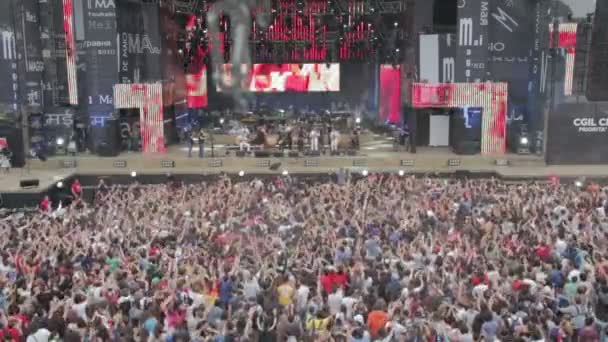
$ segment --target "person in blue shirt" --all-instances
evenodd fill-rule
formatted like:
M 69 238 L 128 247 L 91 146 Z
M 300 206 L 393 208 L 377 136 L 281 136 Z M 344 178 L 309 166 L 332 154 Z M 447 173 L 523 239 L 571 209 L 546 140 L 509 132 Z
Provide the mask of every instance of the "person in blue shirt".
M 230 304 L 233 294 L 233 280 L 231 276 L 227 275 L 225 275 L 221 281 L 220 283 L 219 290 L 219 299 L 222 305 L 226 308 Z

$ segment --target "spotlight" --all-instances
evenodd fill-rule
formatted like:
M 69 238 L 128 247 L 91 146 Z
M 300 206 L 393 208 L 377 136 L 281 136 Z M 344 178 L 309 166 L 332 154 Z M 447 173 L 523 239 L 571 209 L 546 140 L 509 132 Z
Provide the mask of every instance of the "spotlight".
M 399 176 L 404 176 L 405 174 L 404 170 L 399 170 L 398 172 Z
M 364 170 L 360 173 L 364 176 L 367 177 L 369 173 L 368 170 Z
M 355 120 L 356 124 L 360 124 L 361 122 L 361 118 L 359 117 L 358 116 Z
M 59 181 L 57 184 L 57 188 L 61 189 L 61 187 L 62 189 L 64 185 L 62 181 Z
M 238 174 L 241 178 L 242 177 L 245 175 L 245 172 L 241 170 L 241 172 L 240 170 Z
M 220 121 L 219 121 L 221 125 L 223 125 L 225 121 L 225 119 L 224 118 L 220 118 Z
M 289 174 L 287 170 L 283 170 L 282 175 L 284 176 L 288 176 L 288 174 Z
M 394 27 L 398 27 L 399 25 L 399 23 L 398 22 L 394 22 Z
M 583 186 L 583 182 L 579 180 L 575 181 L 575 186 L 579 188 L 581 188 Z
M 135 171 L 133 171 L 130 173 L 131 177 L 135 178 L 137 176 L 137 172 Z
M 65 142 L 66 141 L 62 138 L 60 137 L 56 139 L 56 143 L 58 146 L 62 146 Z
M 401 49 L 397 48 L 394 50 L 398 53 L 401 51 L 399 50 Z
M 525 137 L 521 137 L 520 140 L 520 144 L 523 145 L 527 145 L 529 144 L 529 140 L 528 138 L 524 136 Z

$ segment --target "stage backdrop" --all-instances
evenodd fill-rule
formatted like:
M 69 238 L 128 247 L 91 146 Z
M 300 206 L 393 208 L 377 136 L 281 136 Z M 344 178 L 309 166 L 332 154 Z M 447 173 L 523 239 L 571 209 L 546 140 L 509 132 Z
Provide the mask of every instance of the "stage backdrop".
M 426 108 L 447 107 L 451 108 L 474 107 L 480 108 L 483 114 L 482 123 L 482 135 L 481 139 L 482 155 L 499 155 L 505 153 L 506 145 L 506 123 L 508 88 L 507 83 L 494 83 L 486 82 L 484 83 L 446 83 L 432 84 L 414 83 L 412 90 L 412 102 L 414 108 Z
M 608 102 L 596 102 L 592 103 L 563 103 L 557 106 L 556 110 L 549 115 L 548 132 L 546 158 L 548 164 L 600 164 L 608 162 Z
M 272 108 L 294 109 L 303 112 L 310 110 L 316 111 L 329 109 L 334 110 L 350 110 L 354 112 L 360 110 L 366 111 L 375 115 L 378 111 L 379 85 L 379 65 L 371 63 L 341 63 L 339 68 L 340 82 L 340 91 L 279 92 L 250 92 L 251 110 L 263 107 Z M 232 106 L 232 99 L 224 93 L 218 92 L 210 77 L 208 77 L 208 107 L 209 111 L 223 110 Z

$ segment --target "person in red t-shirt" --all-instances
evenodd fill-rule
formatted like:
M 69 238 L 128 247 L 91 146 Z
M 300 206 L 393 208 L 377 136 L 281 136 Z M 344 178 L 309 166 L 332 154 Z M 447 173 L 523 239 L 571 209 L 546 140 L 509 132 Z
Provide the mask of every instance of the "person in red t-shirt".
M 536 255 L 544 262 L 546 262 L 550 261 L 552 252 L 550 246 L 546 244 L 542 244 L 537 247 L 535 251 Z
M 320 282 L 323 289 L 325 295 L 332 293 L 334 284 L 334 272 L 329 270 L 325 270 L 321 276 L 320 278 Z
M 82 190 L 81 184 L 80 184 L 78 179 L 74 179 L 71 186 L 71 191 L 74 198 L 75 199 L 81 198 Z
M 50 212 L 51 208 L 51 202 L 49 196 L 47 195 L 48 196 L 44 196 L 44 197 L 40 203 L 39 207 L 41 211 L 46 213 Z
M 338 270 L 338 272 L 333 275 L 333 282 L 332 280 L 334 286 L 338 288 L 346 288 L 348 287 L 349 279 L 348 274 L 344 272 L 344 271 L 341 266 Z

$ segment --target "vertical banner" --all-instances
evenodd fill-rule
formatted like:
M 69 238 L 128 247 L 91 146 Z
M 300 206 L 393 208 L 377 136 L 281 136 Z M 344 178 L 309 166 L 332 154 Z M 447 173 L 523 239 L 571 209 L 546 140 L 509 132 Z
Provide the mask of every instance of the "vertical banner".
M 608 101 L 608 73 L 605 71 L 606 63 L 608 63 L 608 37 L 608 28 L 605 23 L 608 22 L 608 1 L 596 1 L 596 9 L 594 18 L 592 38 L 591 49 L 589 56 L 589 63 L 588 78 L 586 90 L 586 94 L 589 100 L 594 101 Z
M 162 69 L 161 58 L 161 38 L 160 15 L 159 5 L 157 1 L 151 2 L 142 2 L 140 11 L 142 16 L 141 41 L 141 47 L 138 51 L 142 57 L 143 61 L 143 75 L 141 82 L 152 83 L 163 79 Z
M 381 65 L 380 72 L 380 112 L 379 110 L 380 121 L 395 123 L 400 122 L 401 118 L 401 67 L 388 64 L 389 65 Z
M 74 105 L 78 105 L 78 90 L 76 70 L 76 51 L 74 29 L 74 13 L 72 0 L 63 0 L 63 30 L 65 33 L 65 42 L 66 64 L 67 71 L 68 91 L 69 104 Z
M 456 47 L 456 36 L 452 34 L 440 34 L 439 37 L 438 54 L 439 52 L 439 68 L 440 78 L 439 82 L 444 83 L 455 83 L 455 62 L 457 50 Z
M 142 16 L 140 10 L 142 5 L 137 2 L 123 2 L 118 2 L 117 17 L 117 36 L 119 68 L 119 83 L 125 84 L 134 83 L 139 83 L 141 80 L 142 61 L 139 53 L 142 49 L 141 38 Z
M 86 62 L 87 66 L 86 79 L 86 84 L 88 104 L 88 112 L 91 117 L 106 117 L 111 115 L 114 109 L 112 96 L 114 84 L 118 82 L 118 63 L 116 35 L 116 6 L 114 0 L 87 0 L 85 4 L 85 34 L 84 47 L 86 51 Z
M 535 35 L 530 33 L 535 31 L 535 15 L 530 15 L 535 13 L 536 5 L 541 1 L 492 1 L 490 4 L 488 38 L 488 59 L 487 70 L 492 80 L 509 83 L 509 118 L 513 120 L 527 120 L 528 85 L 531 57 Z
M 9 113 L 15 113 L 18 109 L 19 93 L 18 77 L 17 68 L 17 56 L 14 23 L 11 2 L 5 0 L 0 2 L 0 95 L 0 115 L 4 116 Z
M 161 43 L 159 24 L 159 9 L 157 3 L 126 2 L 119 2 L 117 13 L 117 43 L 119 47 L 119 77 L 120 83 L 136 83 L 161 80 L 162 76 L 160 65 Z
M 419 60 L 420 80 L 429 83 L 451 83 L 455 82 L 455 75 L 456 43 L 456 36 L 452 34 L 434 34 L 430 35 L 420 35 L 420 53 Z
M 53 5 L 47 1 L 48 2 L 39 2 L 39 16 L 40 32 L 42 60 L 44 64 L 42 91 L 43 106 L 46 109 L 56 106 L 55 86 L 57 79 L 56 67 L 54 51 L 55 49 L 54 45 L 53 12 Z
M 560 23 L 558 27 L 559 32 L 558 36 L 559 40 L 556 45 L 553 41 L 554 31 L 553 25 L 549 25 L 550 43 L 550 48 L 560 48 L 565 50 L 565 58 L 564 87 L 563 91 L 565 96 L 571 96 L 572 94 L 574 71 L 574 66 L 576 51 L 578 23 Z
M 113 87 L 118 81 L 118 70 L 116 14 L 116 5 L 114 0 L 86 0 L 83 9 L 85 32 L 83 46 L 86 52 L 85 60 L 86 64 L 85 84 L 88 116 L 90 121 L 90 147 L 92 151 L 101 152 L 107 146 L 116 146 L 116 142 L 111 140 L 119 138 L 112 132 L 113 126 L 107 124 L 114 111 L 113 96 Z
M 486 80 L 486 67 L 488 51 L 488 35 L 489 13 L 490 8 L 488 0 L 484 1 L 480 0 L 469 0 L 465 1 L 458 1 L 458 28 L 457 52 L 455 73 L 456 82 L 481 82 Z
M 49 62 L 53 63 L 49 69 L 50 73 L 44 75 L 49 77 L 45 79 L 45 88 L 50 89 L 53 97 L 53 105 L 62 105 L 70 103 L 68 80 L 67 55 L 66 42 L 64 7 L 63 1 L 53 1 L 47 5 L 41 3 L 41 11 L 46 6 L 51 14 L 50 27 L 52 46 L 50 53 Z
M 41 110 L 42 100 L 42 73 L 44 70 L 44 63 L 42 59 L 42 52 L 38 4 L 38 0 L 21 0 L 22 12 L 20 27 L 22 34 L 23 51 L 24 75 L 20 79 L 21 83 L 20 86 L 23 92 L 23 96 L 22 103 L 28 106 L 29 111 L 37 112 Z
M 531 54 L 531 61 L 529 65 L 527 112 L 530 113 L 528 120 L 529 130 L 536 133 L 544 131 L 544 122 L 542 113 L 544 112 L 544 103 L 547 97 L 547 77 L 549 74 L 549 66 L 550 60 L 546 48 L 548 44 L 549 35 L 548 31 L 549 19 L 548 13 L 550 2 L 546 0 L 539 0 L 534 3 L 533 16 L 534 21 L 532 30 L 533 38 L 533 44 Z

